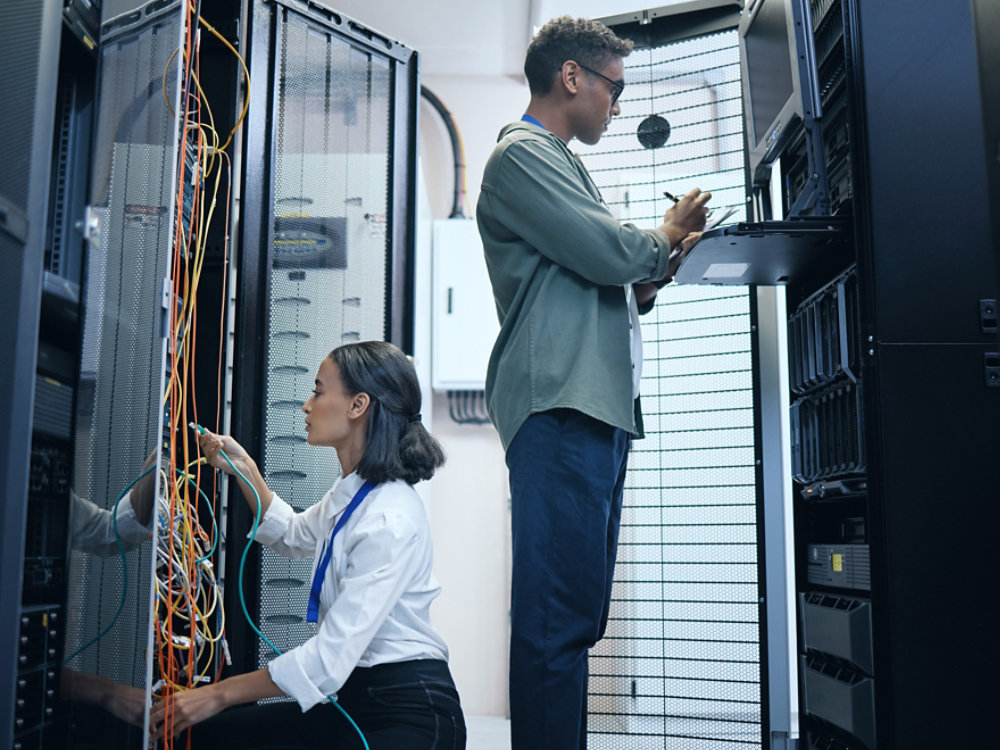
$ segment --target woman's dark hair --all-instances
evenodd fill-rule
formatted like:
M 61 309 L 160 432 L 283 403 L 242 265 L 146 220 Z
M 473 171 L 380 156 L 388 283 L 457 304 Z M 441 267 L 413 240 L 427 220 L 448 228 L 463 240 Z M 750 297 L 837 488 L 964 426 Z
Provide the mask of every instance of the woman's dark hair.
M 633 42 L 619 37 L 605 25 L 590 19 L 561 16 L 546 23 L 537 33 L 528 47 L 524 64 L 524 71 L 532 95 L 545 96 L 551 91 L 555 76 L 565 62 L 572 60 L 596 70 L 603 68 L 615 57 L 627 57 L 633 49 Z
M 425 429 L 420 420 L 421 392 L 414 367 L 403 352 L 388 342 L 369 341 L 344 345 L 332 351 L 329 356 L 338 367 L 344 388 L 351 395 L 366 393 L 370 398 L 365 451 L 356 470 L 360 476 L 377 484 L 401 478 L 411 485 L 431 477 L 436 469 L 444 463 L 444 454 L 438 441 Z

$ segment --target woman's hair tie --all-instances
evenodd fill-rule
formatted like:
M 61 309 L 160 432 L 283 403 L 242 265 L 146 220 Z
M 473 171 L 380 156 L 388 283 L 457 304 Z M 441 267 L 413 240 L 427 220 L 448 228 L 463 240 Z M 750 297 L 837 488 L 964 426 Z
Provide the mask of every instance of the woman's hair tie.
M 421 422 L 421 416 L 420 412 L 412 415 L 411 414 L 408 418 L 408 422 L 411 423 L 417 422 Z

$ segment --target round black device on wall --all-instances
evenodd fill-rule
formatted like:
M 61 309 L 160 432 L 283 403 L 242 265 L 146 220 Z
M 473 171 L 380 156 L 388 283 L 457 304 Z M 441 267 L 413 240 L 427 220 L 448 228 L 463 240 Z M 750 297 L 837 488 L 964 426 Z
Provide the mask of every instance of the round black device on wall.
M 647 116 L 639 125 L 637 131 L 637 136 L 642 146 L 648 149 L 653 149 L 661 147 L 667 140 L 670 134 L 670 125 L 668 121 L 659 115 L 654 115 Z

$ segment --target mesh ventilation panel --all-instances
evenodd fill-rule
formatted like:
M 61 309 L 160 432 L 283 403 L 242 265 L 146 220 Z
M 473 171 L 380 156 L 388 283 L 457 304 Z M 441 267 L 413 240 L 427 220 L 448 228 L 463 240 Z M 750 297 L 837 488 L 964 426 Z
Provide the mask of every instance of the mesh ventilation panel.
M 162 300 L 173 244 L 178 95 L 177 64 L 169 64 L 183 33 L 183 3 L 162 3 L 153 7 L 121 2 L 104 4 L 104 20 L 116 19 L 106 27 L 99 53 L 101 73 L 97 95 L 98 113 L 92 158 L 91 209 L 98 224 L 98 236 L 88 249 L 82 288 L 83 316 L 79 385 L 75 421 L 74 492 L 80 500 L 110 511 L 123 489 L 141 473 L 145 458 L 159 442 L 163 426 L 162 389 L 165 368 Z M 155 541 L 128 551 L 124 565 L 116 552 L 102 558 L 91 551 L 73 548 L 70 559 L 66 655 L 92 643 L 69 662 L 68 667 L 145 690 L 152 658 L 148 646 L 153 589 L 151 578 Z M 80 705 L 79 715 L 87 715 L 89 731 L 100 732 L 102 747 L 144 747 L 141 731 L 110 722 L 91 705 Z M 115 616 L 124 587 L 122 614 Z M 110 627 L 106 635 L 95 641 L 99 633 Z
M 605 638 L 590 652 L 589 748 L 724 750 L 761 745 L 761 688 L 750 304 L 746 288 L 674 285 L 660 291 L 655 309 L 643 318 L 644 360 L 641 392 L 646 438 L 633 444 L 626 486 L 610 621 Z M 733 30 L 633 52 L 625 61 L 628 85 L 620 103 L 622 110 L 598 145 L 580 148 L 582 157 L 612 211 L 622 220 L 657 227 L 670 204 L 663 190 L 679 196 L 696 186 L 712 191 L 715 210 L 737 207 L 733 220 L 744 218 L 743 129 L 737 32 Z M 649 147 L 667 130 L 654 114 L 667 121 L 670 134 L 662 145 Z
M 274 116 L 276 125 L 273 244 L 266 394 L 264 473 L 270 487 L 299 511 L 318 501 L 333 484 L 341 471 L 333 450 L 307 446 L 301 406 L 311 393 L 319 364 L 334 347 L 350 342 L 385 338 L 388 262 L 386 230 L 388 207 L 391 80 L 389 60 L 365 51 L 315 20 L 284 12 L 279 15 L 276 45 L 279 70 L 275 88 Z M 263 634 L 283 651 L 303 643 L 315 630 L 305 619 L 314 560 L 292 561 L 264 549 L 262 553 L 259 617 Z M 263 665 L 275 655 L 262 641 L 259 654 Z

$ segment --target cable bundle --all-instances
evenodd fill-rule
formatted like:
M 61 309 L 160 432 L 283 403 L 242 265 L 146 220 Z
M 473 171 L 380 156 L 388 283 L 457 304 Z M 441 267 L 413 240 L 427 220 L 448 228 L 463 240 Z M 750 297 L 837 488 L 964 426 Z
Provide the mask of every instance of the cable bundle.
M 183 70 L 180 113 L 173 112 L 166 89 L 167 71 L 163 71 L 164 95 L 171 112 L 181 121 L 167 344 L 167 382 L 164 395 L 163 451 L 166 474 L 161 476 L 165 490 L 158 502 L 156 526 L 157 542 L 154 618 L 156 656 L 153 697 L 167 698 L 174 693 L 217 680 L 222 670 L 219 645 L 225 653 L 225 619 L 213 559 L 218 541 L 213 472 L 211 500 L 200 488 L 202 459 L 197 458 L 197 447 L 185 425 L 198 421 L 195 381 L 198 291 L 206 253 L 207 238 L 223 182 L 225 186 L 225 238 L 223 254 L 222 331 L 227 299 L 225 286 L 228 266 L 231 162 L 225 151 L 246 115 L 249 100 L 223 144 L 216 129 L 212 111 L 200 81 L 200 32 L 203 27 L 221 41 L 238 58 L 248 82 L 249 72 L 234 47 L 200 16 L 200 3 L 188 2 L 185 42 L 171 57 L 168 67 L 180 53 L 180 64 Z M 168 701 L 164 745 L 168 750 L 173 746 L 172 715 Z M 224 336 L 219 337 L 217 390 L 221 392 Z M 199 516 L 207 512 L 211 518 L 211 532 L 206 531 Z M 216 430 L 221 417 L 217 409 L 215 421 Z

